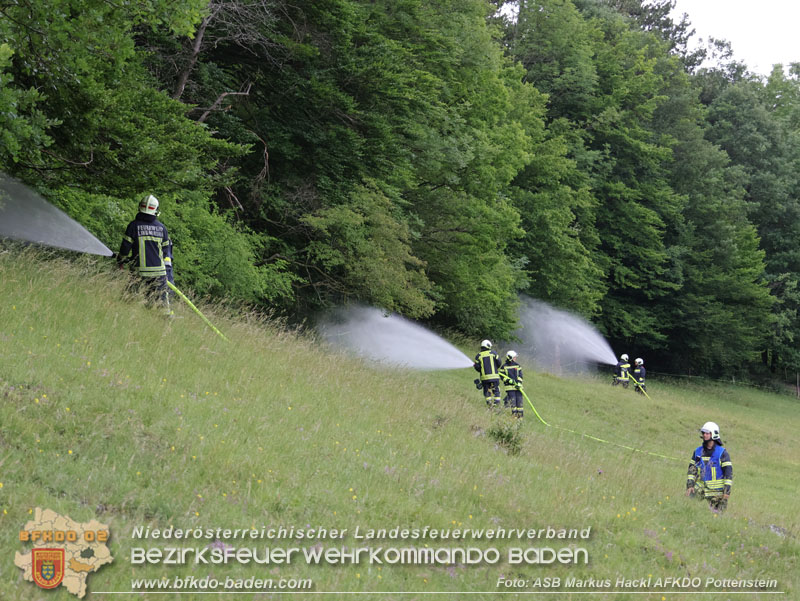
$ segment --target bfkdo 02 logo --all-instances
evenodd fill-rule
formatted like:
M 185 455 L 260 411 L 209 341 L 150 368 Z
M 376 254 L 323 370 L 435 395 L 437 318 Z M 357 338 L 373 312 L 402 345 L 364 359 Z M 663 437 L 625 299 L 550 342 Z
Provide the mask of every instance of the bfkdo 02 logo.
M 21 551 L 16 552 L 14 562 L 16 566 L 23 570 L 23 578 L 43 589 L 53 589 L 62 586 L 81 600 L 87 593 L 87 578 L 103 566 L 112 562 L 113 558 L 107 544 L 110 539 L 109 526 L 95 520 L 79 522 L 50 510 L 37 507 L 33 512 L 33 519 L 27 522 L 19 532 L 19 543 L 33 543 L 29 552 Z

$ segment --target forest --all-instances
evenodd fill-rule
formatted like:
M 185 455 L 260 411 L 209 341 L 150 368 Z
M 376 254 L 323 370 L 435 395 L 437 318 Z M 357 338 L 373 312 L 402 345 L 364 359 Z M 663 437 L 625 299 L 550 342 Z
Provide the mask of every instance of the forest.
M 357 301 L 397 312 L 437 329 L 477 339 L 512 337 L 521 293 L 587 317 L 612 344 L 669 373 L 780 379 L 800 369 L 800 63 L 775 66 L 768 78 L 751 72 L 727 41 L 711 39 L 698 49 L 689 18 L 673 19 L 671 0 L 441 0 L 142 0 L 0 0 L 0 170 L 37 190 L 115 250 L 141 196 L 156 194 L 175 246 L 175 282 L 205 296 L 234 299 L 299 323 L 326 307 Z

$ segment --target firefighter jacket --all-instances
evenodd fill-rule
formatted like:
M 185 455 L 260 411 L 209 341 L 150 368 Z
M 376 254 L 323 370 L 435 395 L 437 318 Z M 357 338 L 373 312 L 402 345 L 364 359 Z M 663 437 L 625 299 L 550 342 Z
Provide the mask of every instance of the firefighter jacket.
M 716 444 L 710 450 L 703 444 L 695 450 L 689 467 L 687 478 L 687 488 L 695 487 L 697 480 L 701 480 L 708 491 L 726 494 L 730 494 L 733 476 L 732 463 L 729 454 L 723 446 Z
M 473 365 L 474 369 L 480 373 L 480 381 L 491 380 L 499 380 L 500 378 L 499 374 L 500 364 L 499 358 L 495 352 L 491 350 L 483 350 L 476 355 L 474 364 Z
M 141 277 L 152 277 L 167 276 L 166 263 L 171 264 L 171 244 L 166 227 L 152 215 L 139 212 L 133 221 L 128 224 L 117 258 L 119 263 L 128 262 L 134 266 Z
M 640 366 L 636 366 L 633 371 L 633 375 L 636 380 L 641 383 L 644 383 L 645 379 L 646 371 L 644 365 Z
M 623 380 L 627 380 L 628 378 L 630 367 L 630 363 L 627 361 L 619 360 L 616 366 L 615 374 L 617 378 Z
M 502 366 L 499 371 L 500 374 L 503 379 L 506 389 L 516 389 L 517 385 L 522 383 L 523 377 L 522 369 L 516 361 L 507 360 Z

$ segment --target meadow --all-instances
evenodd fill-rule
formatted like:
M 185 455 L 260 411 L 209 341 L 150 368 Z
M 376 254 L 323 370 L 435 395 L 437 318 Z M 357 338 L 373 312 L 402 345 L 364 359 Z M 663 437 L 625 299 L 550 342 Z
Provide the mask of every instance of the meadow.
M 522 423 L 486 409 L 471 370 L 412 371 L 360 360 L 258 314 L 231 306 L 198 304 L 229 340 L 216 336 L 185 306 L 175 303 L 176 318 L 170 319 L 126 290 L 126 277 L 94 258 L 35 253 L 10 246 L 0 250 L 0 544 L 0 599 L 62 601 L 75 597 L 62 588 L 47 592 L 24 580 L 12 557 L 32 546 L 19 541 L 19 532 L 39 506 L 83 522 L 95 519 L 110 527 L 113 562 L 90 575 L 88 599 L 192 599 L 192 592 L 134 590 L 133 580 L 257 578 L 312 580 L 312 589 L 221 594 L 221 598 L 497 599 L 693 599 L 747 599 L 800 598 L 797 485 L 800 402 L 796 398 L 735 386 L 669 384 L 650 379 L 649 398 L 609 385 L 610 377 L 564 378 L 537 372 L 522 359 L 528 396 L 550 428 L 539 421 L 527 405 Z M 499 549 L 498 563 L 401 565 L 367 561 L 310 565 L 298 555 L 291 564 L 145 565 L 132 563 L 134 548 L 217 546 L 272 548 L 410 547 Z M 683 494 L 689 457 L 699 442 L 698 427 L 709 419 L 718 422 L 735 468 L 729 511 L 718 515 Z M 354 530 L 395 528 L 441 529 L 590 529 L 588 540 L 467 538 L 462 540 L 359 540 Z M 344 538 L 259 540 L 146 540 L 133 538 L 134 529 L 278 528 L 348 530 Z M 506 560 L 510 547 L 586 548 L 589 563 L 513 565 Z M 776 579 L 777 586 L 760 592 L 705 585 L 707 579 Z M 656 587 L 653 582 L 666 578 L 702 578 L 699 589 Z M 607 587 L 566 588 L 567 579 L 612 583 Z M 602 443 L 562 429 L 566 428 L 617 444 Z M 507 582 L 525 582 L 525 588 L 505 587 Z

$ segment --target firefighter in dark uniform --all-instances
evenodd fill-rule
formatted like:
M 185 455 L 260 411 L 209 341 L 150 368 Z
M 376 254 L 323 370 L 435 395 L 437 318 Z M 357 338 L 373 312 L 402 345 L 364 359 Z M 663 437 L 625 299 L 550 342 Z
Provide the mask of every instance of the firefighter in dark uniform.
M 719 426 L 713 422 L 706 422 L 700 430 L 703 443 L 694 452 L 688 470 L 686 489 L 686 496 L 707 500 L 711 509 L 715 511 L 725 511 L 731 491 L 733 475 L 732 464 L 728 451 L 724 447 L 720 435 Z
M 523 418 L 523 399 L 521 390 L 523 385 L 523 374 L 522 369 L 516 360 L 517 354 L 514 350 L 508 350 L 506 357 L 506 361 L 499 370 L 505 385 L 506 397 L 504 401 L 504 406 L 510 406 L 512 410 L 512 416 L 516 418 Z
M 627 388 L 629 383 L 629 374 L 630 366 L 628 354 L 622 354 L 615 368 L 615 374 L 612 382 L 614 386 L 621 384 L 625 388 Z
M 639 384 L 635 385 L 637 393 L 644 394 L 646 391 L 646 386 L 645 381 L 646 371 L 643 363 L 643 359 L 639 358 L 635 358 L 634 367 L 632 374 L 632 378 Z
M 499 383 L 500 379 L 499 368 L 500 370 L 500 362 L 496 353 L 491 349 L 492 345 L 491 341 L 484 339 L 481 343 L 481 351 L 475 356 L 474 369 L 480 373 L 480 379 L 475 381 L 483 388 L 484 396 L 488 407 L 499 406 L 501 400 Z
M 171 265 L 171 243 L 166 226 L 157 220 L 159 201 L 154 195 L 148 195 L 141 200 L 138 206 L 139 211 L 134 220 L 128 224 L 117 257 L 118 264 L 121 270 L 125 263 L 129 263 L 147 286 L 148 293 L 159 299 L 168 310 L 169 304 L 167 290 L 167 264 Z

